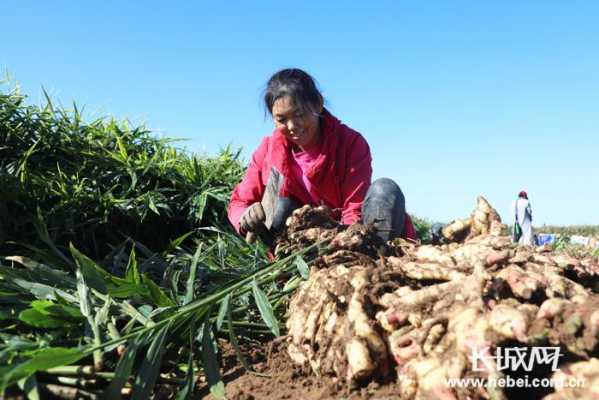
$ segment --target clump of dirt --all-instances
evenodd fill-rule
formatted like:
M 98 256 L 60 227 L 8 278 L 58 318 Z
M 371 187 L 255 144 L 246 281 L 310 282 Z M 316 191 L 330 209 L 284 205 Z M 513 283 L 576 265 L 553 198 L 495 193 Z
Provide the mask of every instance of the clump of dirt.
M 498 387 L 467 386 L 451 387 L 448 381 L 467 378 L 495 381 L 516 374 L 503 368 L 496 352 L 512 347 L 531 354 L 534 347 L 557 347 L 560 351 L 559 365 L 574 375 L 579 372 L 595 383 L 597 378 L 589 372 L 599 356 L 599 297 L 598 293 L 599 267 L 597 257 L 578 258 L 546 248 L 518 247 L 512 244 L 497 213 L 484 198 L 478 197 L 476 209 L 468 219 L 456 221 L 442 232 L 449 243 L 437 246 L 417 244 L 401 240 L 380 244 L 371 227 L 358 224 L 346 228 L 334 222 L 325 207 L 313 208 L 306 206 L 296 211 L 288 221 L 288 233 L 278 242 L 277 249 L 286 253 L 319 242 L 328 245 L 328 251 L 313 263 L 308 280 L 302 284 L 291 300 L 289 309 L 287 347 L 288 356 L 298 368 L 356 391 L 376 384 L 391 388 L 395 396 L 404 399 L 499 399 L 548 396 L 566 396 L 569 389 L 508 391 Z M 586 385 L 587 392 L 578 388 L 579 398 L 590 398 L 592 386 Z M 475 365 L 474 353 L 484 360 L 483 367 Z M 553 372 L 550 368 L 545 374 L 548 379 Z
M 287 229 L 277 238 L 274 254 L 278 256 L 285 256 L 313 244 L 317 242 L 328 242 L 342 229 L 342 225 L 334 220 L 331 210 L 324 206 L 314 207 L 306 205 L 293 212 L 286 222 Z

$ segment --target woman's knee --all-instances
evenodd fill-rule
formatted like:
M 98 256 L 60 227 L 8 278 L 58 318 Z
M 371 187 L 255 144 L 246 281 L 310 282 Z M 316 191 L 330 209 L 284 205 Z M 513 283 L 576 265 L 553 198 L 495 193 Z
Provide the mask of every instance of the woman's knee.
M 374 197 L 386 199 L 397 199 L 401 204 L 405 203 L 405 199 L 403 194 L 400 188 L 395 181 L 389 178 L 380 178 L 374 181 L 373 181 L 367 193 L 367 197 Z
M 392 239 L 403 234 L 405 218 L 405 198 L 400 188 L 392 179 L 386 178 L 381 178 L 374 181 L 371 185 L 368 191 L 362 207 L 362 215 L 364 224 L 373 224 L 377 231 L 377 234 L 385 241 Z

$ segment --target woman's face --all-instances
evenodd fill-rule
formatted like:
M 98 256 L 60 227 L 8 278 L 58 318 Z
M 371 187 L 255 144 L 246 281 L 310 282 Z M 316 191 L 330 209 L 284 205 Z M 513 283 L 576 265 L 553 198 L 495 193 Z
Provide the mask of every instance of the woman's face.
M 291 142 L 302 150 L 305 150 L 317 144 L 319 139 L 319 120 L 318 115 L 314 112 L 297 108 L 290 96 L 283 96 L 275 101 L 272 108 L 272 114 L 276 128 L 281 130 L 285 137 Z

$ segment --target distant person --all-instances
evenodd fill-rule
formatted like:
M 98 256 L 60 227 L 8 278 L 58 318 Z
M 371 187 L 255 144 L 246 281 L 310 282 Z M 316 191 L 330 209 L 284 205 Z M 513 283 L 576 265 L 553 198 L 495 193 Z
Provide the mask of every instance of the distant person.
M 366 224 L 372 223 L 383 240 L 404 237 L 415 239 L 415 231 L 410 217 L 406 214 L 404 196 L 399 186 L 391 179 L 383 178 L 371 183 L 372 167 L 369 145 L 361 134 L 342 123 L 324 107 L 324 99 L 311 76 L 302 70 L 293 68 L 276 72 L 268 81 L 263 95 L 266 109 L 274 121 L 274 129 L 271 135 L 265 137 L 253 154 L 243 180 L 234 189 L 228 209 L 228 218 L 237 231 L 242 235 L 250 233 L 272 240 L 284 227 L 285 221 L 294 209 L 306 204 L 328 206 L 340 222 L 348 225 L 361 220 Z
M 522 191 L 518 194 L 518 198 L 514 204 L 513 211 L 515 216 L 514 231 L 514 242 L 516 242 L 520 245 L 534 245 L 534 238 L 532 230 L 532 211 L 530 202 L 526 191 Z

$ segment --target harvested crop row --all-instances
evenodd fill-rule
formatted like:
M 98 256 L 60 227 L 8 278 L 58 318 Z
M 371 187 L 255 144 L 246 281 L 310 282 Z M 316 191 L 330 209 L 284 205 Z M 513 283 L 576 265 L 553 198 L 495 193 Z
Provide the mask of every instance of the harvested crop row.
M 583 387 L 542 392 L 550 399 L 568 398 L 576 393 L 578 398 L 590 398 L 599 383 L 595 367 L 599 361 L 599 264 L 595 257 L 577 258 L 545 248 L 514 247 L 509 237 L 500 235 L 505 230 L 496 211 L 480 196 L 471 218 L 451 223 L 444 232 L 447 245 L 419 245 L 401 240 L 386 244 L 380 243 L 369 227 L 357 224 L 345 229 L 333 222 L 327 209 L 305 206 L 290 217 L 286 236 L 279 243 L 277 249 L 283 253 L 324 239 L 328 244 L 328 252 L 313 263 L 309 278 L 292 298 L 287 325 L 289 332 L 288 352 L 294 362 L 311 368 L 317 374 L 332 376 L 353 386 L 376 380 L 383 382 L 396 379 L 402 399 L 477 399 L 497 399 L 516 398 L 511 391 L 490 387 L 449 387 L 448 379 L 477 378 L 488 380 L 520 376 L 523 371 L 511 371 L 499 365 L 501 360 L 490 356 L 506 349 L 520 348 L 529 352 L 536 347 L 560 347 L 559 370 L 553 374 L 555 379 L 567 380 L 568 374 L 587 379 Z M 551 378 L 552 370 L 536 370 L 544 377 Z M 474 364 L 473 353 L 483 360 L 482 367 Z

